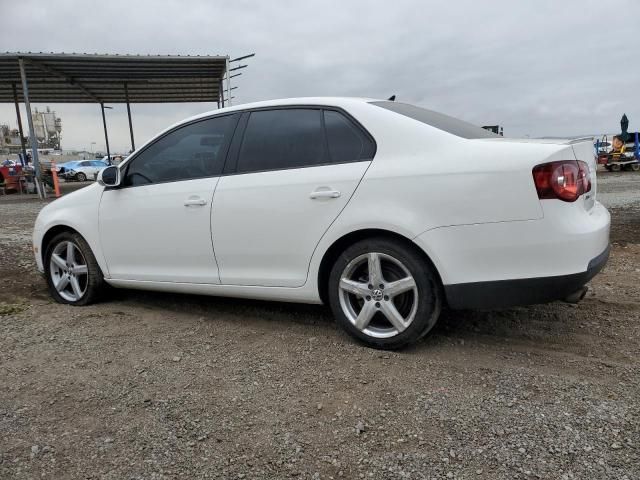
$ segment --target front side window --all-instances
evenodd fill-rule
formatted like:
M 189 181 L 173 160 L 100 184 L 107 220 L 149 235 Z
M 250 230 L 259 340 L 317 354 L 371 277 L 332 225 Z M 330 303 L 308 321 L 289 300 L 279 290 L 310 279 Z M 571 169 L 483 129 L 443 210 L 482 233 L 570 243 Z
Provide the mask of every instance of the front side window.
M 318 165 L 328 162 L 322 126 L 322 111 L 318 109 L 303 109 L 293 108 L 289 109 L 263 110 L 251 112 L 244 134 L 237 165 L 237 173 L 243 173 Z
M 127 167 L 123 182 L 123 186 L 133 186 L 201 178 L 220 175 L 223 169 L 225 157 L 224 146 L 230 135 L 235 122 L 234 114 L 212 118 L 186 125 L 170 132 L 145 149 L 133 159 Z

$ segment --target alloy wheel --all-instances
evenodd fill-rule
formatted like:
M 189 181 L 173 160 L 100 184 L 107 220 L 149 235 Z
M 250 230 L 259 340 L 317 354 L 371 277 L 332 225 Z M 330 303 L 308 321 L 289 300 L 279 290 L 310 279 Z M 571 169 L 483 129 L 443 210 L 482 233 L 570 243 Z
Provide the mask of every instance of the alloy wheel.
M 343 312 L 351 324 L 366 335 L 376 338 L 389 338 L 400 334 L 410 326 L 414 319 L 417 311 L 419 298 L 415 280 L 407 268 L 397 259 L 387 254 L 375 252 L 369 252 L 353 259 L 345 268 L 340 278 L 339 287 L 339 300 Z
M 52 283 L 59 295 L 65 300 L 71 302 L 75 302 L 81 299 L 87 290 L 88 284 L 88 270 L 87 263 L 79 247 L 71 241 L 62 241 L 55 246 L 50 258 L 50 266 L 49 270 Z

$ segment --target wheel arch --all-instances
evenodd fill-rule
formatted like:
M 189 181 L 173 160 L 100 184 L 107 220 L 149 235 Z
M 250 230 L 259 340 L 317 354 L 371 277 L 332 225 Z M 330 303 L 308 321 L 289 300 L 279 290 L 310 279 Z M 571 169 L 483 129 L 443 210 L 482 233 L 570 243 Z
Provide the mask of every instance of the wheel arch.
M 428 254 L 414 242 L 402 234 L 388 230 L 376 228 L 367 228 L 353 231 L 346 234 L 334 241 L 331 245 L 325 252 L 320 263 L 317 280 L 318 284 L 318 291 L 320 298 L 324 304 L 328 304 L 328 282 L 331 269 L 336 260 L 345 249 L 361 240 L 372 238 L 381 238 L 392 239 L 400 242 L 417 252 L 432 269 L 436 276 L 440 285 L 443 285 L 441 276 L 435 264 Z
M 40 248 L 40 252 L 42 260 L 44 265 L 46 251 L 51 240 L 61 233 L 66 232 L 76 233 L 86 239 L 79 231 L 74 228 L 64 224 L 58 224 L 50 227 L 45 233 L 42 238 Z

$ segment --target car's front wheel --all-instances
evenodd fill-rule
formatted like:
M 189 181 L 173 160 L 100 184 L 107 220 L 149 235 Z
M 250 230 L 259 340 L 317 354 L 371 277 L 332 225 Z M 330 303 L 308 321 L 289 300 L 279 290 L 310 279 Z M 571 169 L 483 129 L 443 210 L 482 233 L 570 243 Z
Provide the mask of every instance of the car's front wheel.
M 386 349 L 400 348 L 421 338 L 436 324 L 441 308 L 442 296 L 440 284 L 431 266 L 416 250 L 396 240 L 380 238 L 361 241 L 347 248 L 334 264 L 329 279 L 329 299 L 331 308 L 340 326 L 353 337 L 371 347 Z
M 50 293 L 55 300 L 60 303 L 76 305 L 87 305 L 98 299 L 104 288 L 104 281 L 102 272 L 88 244 L 79 234 L 71 232 L 65 232 L 56 236 L 47 246 L 44 262 L 46 279 Z
M 86 181 L 87 180 L 87 176 L 84 173 L 80 172 L 76 174 L 76 177 L 77 181 L 82 182 Z

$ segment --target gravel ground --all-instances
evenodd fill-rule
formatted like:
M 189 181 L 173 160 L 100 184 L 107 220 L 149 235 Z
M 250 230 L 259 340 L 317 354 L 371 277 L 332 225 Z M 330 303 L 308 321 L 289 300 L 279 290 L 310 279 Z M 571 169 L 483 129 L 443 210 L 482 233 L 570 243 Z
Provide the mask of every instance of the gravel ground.
M 117 291 L 109 302 L 79 309 L 51 302 L 43 279 L 36 273 L 30 247 L 31 228 L 41 203 L 0 196 L 0 329 L 0 478 L 164 479 L 180 478 L 417 478 L 470 478 L 640 479 L 640 261 L 640 176 L 631 173 L 599 175 L 599 198 L 613 208 L 612 255 L 606 270 L 592 282 L 590 293 L 578 307 L 562 303 L 498 311 L 446 312 L 432 334 L 417 346 L 399 353 L 376 352 L 353 343 L 335 327 L 327 308 L 203 297 Z

